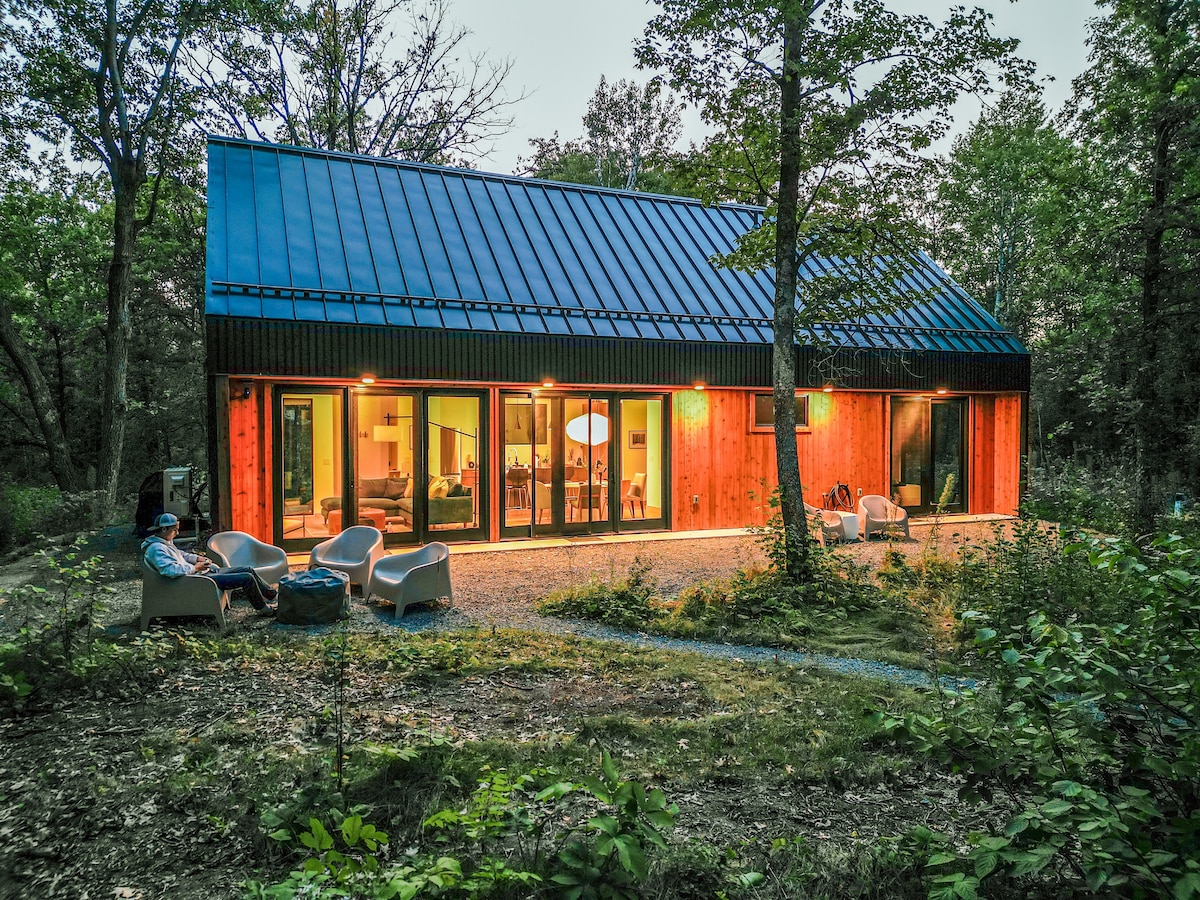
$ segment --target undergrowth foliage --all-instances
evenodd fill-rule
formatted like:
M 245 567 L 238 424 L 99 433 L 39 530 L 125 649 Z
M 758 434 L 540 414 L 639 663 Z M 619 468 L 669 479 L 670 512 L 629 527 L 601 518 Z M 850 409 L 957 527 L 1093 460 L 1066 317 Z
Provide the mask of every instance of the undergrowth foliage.
M 96 670 L 113 662 L 120 652 L 109 643 L 96 641 L 96 616 L 104 607 L 104 600 L 111 592 L 111 577 L 100 556 L 87 554 L 86 536 L 67 547 L 43 546 L 36 554 L 37 581 L 0 594 L 6 609 L 6 616 L 15 626 L 9 636 L 0 638 L 0 702 L 16 710 L 23 709 L 39 692 L 86 678 Z
M 943 696 L 942 709 L 931 714 L 875 714 L 882 728 L 965 775 L 969 799 L 999 800 L 1015 811 L 1001 833 L 974 835 L 965 852 L 948 847 L 931 855 L 935 897 L 972 896 L 984 881 L 1048 879 L 1075 889 L 1184 899 L 1200 894 L 1200 573 L 1200 549 L 1177 536 L 1163 536 L 1144 549 L 1113 539 L 1084 538 L 1058 551 L 1062 560 L 1034 557 L 1020 577 L 1029 579 L 1032 600 L 1041 600 L 1022 623 L 1007 622 L 1015 611 L 1005 602 L 995 623 L 979 611 L 964 614 L 967 621 L 976 623 L 975 646 L 987 680 L 982 688 Z M 1083 605 L 1083 616 L 1069 615 L 1068 587 L 1051 585 L 1056 575 L 1082 564 L 1107 581 L 1104 606 Z M 1075 578 L 1074 589 L 1091 582 Z
M 609 753 L 602 751 L 599 776 L 586 775 L 575 781 L 559 780 L 552 769 L 539 769 L 512 778 L 505 770 L 487 771 L 463 806 L 435 812 L 423 823 L 441 855 L 420 847 L 389 859 L 389 835 L 363 819 L 366 807 L 356 807 L 346 814 L 335 808 L 310 817 L 303 832 L 278 827 L 270 836 L 282 844 L 300 845 L 308 853 L 300 868 L 275 885 L 248 882 L 245 895 L 256 900 L 349 897 L 388 900 L 421 896 L 452 898 L 479 897 L 524 898 L 548 889 L 565 900 L 637 900 L 650 871 L 651 854 L 667 850 L 663 833 L 672 828 L 678 810 L 659 789 L 647 790 L 638 782 L 623 780 Z

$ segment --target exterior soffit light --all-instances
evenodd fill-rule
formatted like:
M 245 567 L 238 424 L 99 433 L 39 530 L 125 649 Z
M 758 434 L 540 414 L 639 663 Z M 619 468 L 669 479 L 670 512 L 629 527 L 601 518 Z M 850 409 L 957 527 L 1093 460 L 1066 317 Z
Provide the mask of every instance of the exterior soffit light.
M 832 393 L 834 390 L 834 386 L 831 384 L 826 384 L 822 389 L 824 393 Z
M 376 379 L 374 375 L 370 374 L 363 374 L 361 377 L 362 384 L 366 385 L 370 385 L 376 383 Z
M 697 391 L 702 391 L 706 389 L 706 384 L 702 381 L 696 381 L 693 386 L 693 389 Z
M 939 395 L 944 395 L 948 393 L 947 389 L 943 387 L 939 387 L 936 392 Z

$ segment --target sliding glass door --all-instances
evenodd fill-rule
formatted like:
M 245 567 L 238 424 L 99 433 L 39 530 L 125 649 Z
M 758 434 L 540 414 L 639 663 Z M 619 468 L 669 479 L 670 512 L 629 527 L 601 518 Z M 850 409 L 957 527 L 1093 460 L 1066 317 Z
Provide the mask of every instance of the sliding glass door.
M 918 513 L 932 512 L 941 502 L 944 512 L 967 512 L 965 478 L 967 406 L 966 398 L 891 397 L 891 465 L 892 499 L 901 506 Z
M 388 544 L 485 538 L 484 430 L 485 420 L 483 394 L 348 388 L 310 389 L 277 388 L 275 412 L 275 542 L 289 550 L 304 550 L 358 523 L 379 528 Z
M 344 400 L 342 390 L 298 390 L 276 392 L 275 418 L 274 515 L 276 542 L 287 549 L 297 549 L 311 545 L 328 536 L 327 518 L 331 510 L 341 510 L 344 492 Z
M 511 537 L 545 534 L 572 534 L 665 527 L 667 501 L 664 406 L 663 396 L 633 397 L 594 393 L 513 393 L 502 394 L 503 438 L 499 476 L 503 482 L 502 536 Z

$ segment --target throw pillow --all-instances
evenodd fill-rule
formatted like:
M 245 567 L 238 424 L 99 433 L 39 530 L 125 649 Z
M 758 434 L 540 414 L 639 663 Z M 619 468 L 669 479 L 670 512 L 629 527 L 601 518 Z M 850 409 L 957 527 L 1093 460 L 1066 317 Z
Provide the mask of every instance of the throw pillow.
M 429 489 L 429 499 L 440 499 L 446 497 L 449 489 L 449 482 L 444 478 L 438 477 L 431 481 Z
M 465 495 L 466 491 L 464 487 L 461 483 L 456 483 L 451 485 L 447 493 L 446 497 L 456 497 Z
M 356 493 L 359 498 L 382 498 L 386 496 L 386 488 L 388 479 L 384 478 L 362 478 L 356 486 Z
M 386 482 L 384 496 L 390 499 L 398 499 L 405 495 L 408 479 L 392 479 L 388 478 Z
M 410 499 L 414 496 L 414 479 L 409 478 L 406 485 L 402 497 Z

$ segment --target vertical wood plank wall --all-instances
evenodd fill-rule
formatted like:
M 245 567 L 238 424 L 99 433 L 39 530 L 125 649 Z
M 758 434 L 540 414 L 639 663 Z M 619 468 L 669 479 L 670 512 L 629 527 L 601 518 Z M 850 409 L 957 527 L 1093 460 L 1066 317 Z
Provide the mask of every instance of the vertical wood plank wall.
M 750 391 L 713 389 L 704 391 L 680 390 L 671 394 L 671 529 L 677 531 L 743 527 L 764 522 L 769 511 L 765 499 L 776 484 L 773 432 L 751 432 Z M 809 428 L 796 434 L 806 501 L 820 506 L 820 495 L 838 481 L 849 484 L 853 496 L 863 493 L 888 494 L 888 394 L 841 392 L 809 394 Z M 226 499 L 231 527 L 273 541 L 270 383 L 253 382 L 249 399 L 242 396 L 243 383 L 234 379 L 229 382 L 227 451 L 229 484 Z M 1020 497 L 1023 394 L 973 395 L 969 415 L 969 512 L 1015 513 Z M 499 389 L 489 389 L 488 433 L 493 457 L 499 444 L 502 415 Z M 489 540 L 499 539 L 500 479 L 494 473 L 488 480 L 490 491 Z
M 233 529 L 244 531 L 268 542 L 273 541 L 272 524 L 271 450 L 269 404 L 270 386 L 260 382 L 253 383 L 250 398 L 242 398 L 241 383 L 234 381 L 231 386 L 229 409 L 229 504 Z
M 972 398 L 970 418 L 969 506 L 970 512 L 1015 514 L 1020 501 L 1023 399 L 1021 394 L 978 395 Z
M 765 521 L 768 510 L 760 480 L 765 478 L 767 495 L 777 483 L 773 432 L 750 432 L 751 414 L 748 392 L 734 390 L 680 391 L 673 394 L 671 462 L 673 491 L 672 531 L 743 527 Z M 820 506 L 820 495 L 839 481 L 847 483 L 856 497 L 859 487 L 866 493 L 887 493 L 885 395 L 878 393 L 809 394 L 809 430 L 796 433 L 805 500 Z M 699 495 L 699 503 L 692 504 L 693 496 Z

